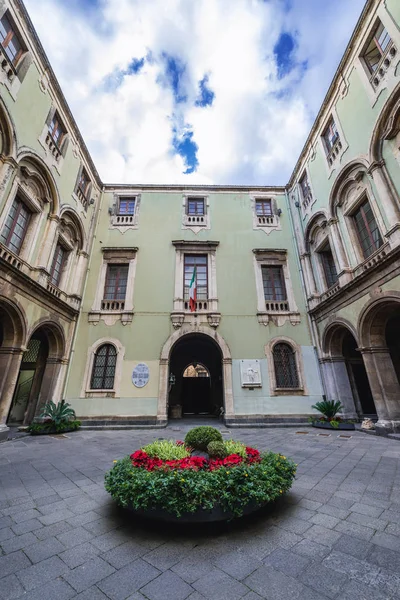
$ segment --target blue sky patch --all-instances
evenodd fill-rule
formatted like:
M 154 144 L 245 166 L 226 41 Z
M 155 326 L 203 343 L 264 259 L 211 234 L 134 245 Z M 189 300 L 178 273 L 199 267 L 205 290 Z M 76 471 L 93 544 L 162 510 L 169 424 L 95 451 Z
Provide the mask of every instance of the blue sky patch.
M 295 65 L 292 54 L 295 48 L 296 44 L 294 39 L 291 34 L 285 32 L 280 35 L 279 39 L 275 45 L 274 50 L 274 55 L 275 53 L 278 69 L 278 76 L 280 79 L 289 73 Z
M 186 66 L 180 59 L 163 52 L 162 57 L 165 62 L 165 75 L 169 85 L 172 89 L 174 97 L 176 103 L 181 103 L 187 101 L 187 96 L 184 92 L 184 84 L 183 80 L 186 72 Z
M 145 62 L 145 58 L 143 56 L 141 59 L 133 58 L 129 64 L 127 70 L 124 72 L 127 74 L 137 74 L 143 67 Z
M 186 168 L 183 174 L 190 174 L 197 170 L 198 162 L 197 155 L 198 147 L 193 138 L 193 133 L 187 126 L 183 132 L 184 133 L 179 134 L 176 128 L 172 129 L 174 134 L 172 143 L 175 153 L 180 155 L 184 160 Z
M 215 93 L 207 86 L 209 79 L 208 75 L 205 75 L 202 80 L 199 81 L 199 94 L 195 102 L 195 106 L 204 107 L 211 106 L 215 97 Z

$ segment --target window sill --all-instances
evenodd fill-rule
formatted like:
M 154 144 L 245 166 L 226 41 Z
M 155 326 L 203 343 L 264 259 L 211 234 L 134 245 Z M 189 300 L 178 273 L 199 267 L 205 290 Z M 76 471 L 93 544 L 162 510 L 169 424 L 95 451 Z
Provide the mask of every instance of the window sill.
M 266 216 L 260 216 L 253 214 L 253 230 L 259 230 L 264 231 L 267 235 L 275 230 L 281 230 L 280 218 L 276 215 Z
M 299 386 L 301 387 L 291 388 L 280 388 L 276 387 L 273 391 L 275 396 L 283 396 L 300 395 L 304 395 L 305 392 L 303 387 Z
M 102 319 L 106 325 L 113 325 L 119 321 L 125 326 L 133 320 L 134 310 L 100 310 L 98 311 L 90 311 L 88 314 L 88 322 L 96 326 Z
M 202 230 L 206 229 L 210 229 L 210 222 L 208 214 L 202 215 L 191 215 L 183 214 L 182 229 L 186 229 L 191 230 L 195 233 L 197 233 Z
M 104 398 L 111 397 L 115 398 L 116 394 L 115 389 L 112 389 L 108 390 L 86 390 L 85 393 L 85 397 L 88 398 Z
M 136 212 L 133 214 L 119 214 L 111 216 L 111 229 L 119 229 L 122 233 L 128 229 L 138 229 L 138 216 Z

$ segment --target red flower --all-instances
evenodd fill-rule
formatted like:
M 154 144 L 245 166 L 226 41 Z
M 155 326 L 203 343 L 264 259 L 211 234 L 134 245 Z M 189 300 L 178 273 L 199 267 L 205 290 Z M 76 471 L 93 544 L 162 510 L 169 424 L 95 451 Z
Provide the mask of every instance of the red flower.
M 179 446 L 184 446 L 184 442 L 180 440 L 178 440 L 177 442 L 176 440 L 176 445 Z
M 247 461 L 249 464 L 261 461 L 260 452 L 256 449 L 250 447 L 246 447 Z

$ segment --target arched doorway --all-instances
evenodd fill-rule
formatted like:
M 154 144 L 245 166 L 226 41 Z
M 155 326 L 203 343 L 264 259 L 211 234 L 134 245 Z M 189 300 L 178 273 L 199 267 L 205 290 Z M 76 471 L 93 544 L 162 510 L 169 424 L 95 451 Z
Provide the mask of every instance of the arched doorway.
M 386 342 L 393 364 L 399 384 L 400 384 L 400 309 L 399 314 L 395 314 L 390 317 L 386 325 L 385 334 Z
M 58 401 L 54 395 L 60 371 L 64 349 L 63 335 L 61 329 L 55 323 L 45 323 L 36 329 L 32 334 L 25 350 L 22 355 L 18 374 L 14 388 L 7 419 L 7 425 L 14 425 L 29 424 L 40 412 L 42 407 L 50 400 Z
M 172 348 L 170 356 L 169 392 L 168 403 L 170 407 L 178 405 L 182 407 L 182 416 L 199 416 L 212 415 L 217 416 L 222 414 L 223 400 L 222 354 L 218 345 L 209 337 L 203 334 L 195 333 L 186 335 L 178 340 Z
M 328 399 L 339 400 L 343 405 L 346 416 L 371 417 L 376 417 L 376 410 L 363 358 L 354 335 L 347 324 L 341 323 L 334 323 L 327 330 L 324 337 L 324 349 L 329 358 L 324 359 L 326 381 L 328 390 Z

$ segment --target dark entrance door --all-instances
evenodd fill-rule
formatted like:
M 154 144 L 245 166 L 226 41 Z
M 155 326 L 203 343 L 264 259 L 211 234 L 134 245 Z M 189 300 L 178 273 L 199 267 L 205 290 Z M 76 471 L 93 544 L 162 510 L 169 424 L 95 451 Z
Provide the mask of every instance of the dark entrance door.
M 222 356 L 218 345 L 205 334 L 189 334 L 179 340 L 172 349 L 170 360 L 170 380 L 169 407 L 181 405 L 183 416 L 198 415 L 210 415 L 219 416 L 223 403 Z
M 360 353 L 357 349 L 357 343 L 353 336 L 350 332 L 346 332 L 343 338 L 343 355 L 345 359 L 350 382 L 355 399 L 361 407 L 362 414 L 366 416 L 376 416 L 376 410 L 371 390 L 363 359 Z

